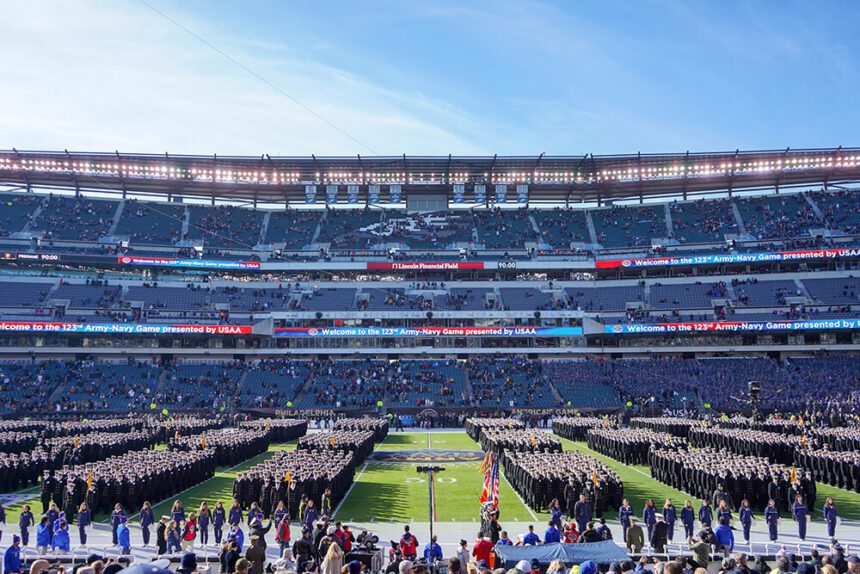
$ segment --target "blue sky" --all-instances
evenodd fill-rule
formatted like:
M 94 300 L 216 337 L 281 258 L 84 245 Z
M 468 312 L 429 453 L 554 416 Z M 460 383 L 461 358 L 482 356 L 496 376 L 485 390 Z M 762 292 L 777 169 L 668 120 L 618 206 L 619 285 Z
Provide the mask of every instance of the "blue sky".
M 0 147 L 7 148 L 269 155 L 536 154 L 564 155 L 846 146 L 858 145 L 860 85 L 860 4 L 853 2 L 674 2 L 396 2 L 392 1 L 340 2 L 233 2 L 145 0 L 350 135 L 341 133 L 136 0 L 7 2 L 0 23 Z

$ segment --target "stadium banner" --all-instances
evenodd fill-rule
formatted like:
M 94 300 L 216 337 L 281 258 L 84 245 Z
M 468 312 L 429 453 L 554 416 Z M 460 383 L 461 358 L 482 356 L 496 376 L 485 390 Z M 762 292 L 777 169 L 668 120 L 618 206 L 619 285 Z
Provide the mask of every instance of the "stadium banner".
M 39 333 L 122 334 L 135 334 L 154 335 L 177 334 L 230 335 L 251 335 L 254 328 L 250 325 L 204 325 L 182 324 L 144 324 L 122 323 L 89 323 L 43 322 L 15 321 L 0 321 L 0 332 Z
M 583 332 L 582 327 L 526 327 L 509 326 L 505 327 L 320 327 L 316 328 L 298 327 L 294 328 L 286 327 L 274 328 L 274 337 L 292 337 L 296 338 L 305 337 L 315 338 L 352 337 L 443 337 L 451 336 L 458 337 L 559 337 L 582 336 Z
M 604 325 L 604 334 L 659 334 L 713 332 L 795 331 L 816 330 L 855 330 L 860 329 L 860 319 L 849 319 L 794 320 L 780 321 L 741 321 L 719 322 L 686 322 L 655 324 L 636 324 Z
M 680 256 L 615 260 L 597 260 L 594 265 L 597 269 L 620 268 L 618 267 L 631 268 L 657 267 L 670 266 L 687 266 L 725 264 L 749 263 L 785 262 L 815 259 L 827 259 L 860 257 L 860 248 L 835 248 L 827 249 L 773 252 L 738 254 L 723 254 Z
M 125 265 L 159 267 L 188 268 L 195 269 L 227 269 L 258 270 L 262 267 L 260 262 L 248 261 L 211 260 L 203 259 L 184 259 L 152 257 L 144 257 L 124 255 L 118 257 L 118 263 Z
M 366 270 L 426 271 L 442 271 L 465 270 L 481 270 L 485 269 L 485 263 L 478 261 L 456 261 L 452 262 L 366 262 Z

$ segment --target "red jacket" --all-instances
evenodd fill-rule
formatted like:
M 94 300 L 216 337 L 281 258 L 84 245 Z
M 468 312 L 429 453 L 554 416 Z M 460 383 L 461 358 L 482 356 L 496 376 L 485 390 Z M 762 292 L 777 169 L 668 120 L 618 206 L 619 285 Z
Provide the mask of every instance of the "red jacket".
M 489 563 L 491 549 L 494 547 L 490 540 L 482 539 L 473 544 L 472 556 L 475 557 L 476 561 L 485 561 Z
M 291 532 L 289 523 L 286 518 L 279 523 L 276 534 L 276 542 L 281 543 L 289 543 L 291 539 Z
M 401 538 L 400 543 L 402 555 L 405 557 L 412 556 L 417 554 L 417 540 L 414 535 L 409 535 L 408 541 L 405 535 Z

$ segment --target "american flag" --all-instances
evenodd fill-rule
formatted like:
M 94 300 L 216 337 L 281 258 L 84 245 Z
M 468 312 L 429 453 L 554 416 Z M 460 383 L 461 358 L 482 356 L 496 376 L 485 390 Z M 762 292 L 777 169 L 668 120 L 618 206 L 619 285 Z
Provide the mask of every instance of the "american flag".
M 499 461 L 497 457 L 490 455 L 490 461 L 491 463 L 485 474 L 484 483 L 480 500 L 483 505 L 485 503 L 494 508 L 498 508 L 499 482 Z

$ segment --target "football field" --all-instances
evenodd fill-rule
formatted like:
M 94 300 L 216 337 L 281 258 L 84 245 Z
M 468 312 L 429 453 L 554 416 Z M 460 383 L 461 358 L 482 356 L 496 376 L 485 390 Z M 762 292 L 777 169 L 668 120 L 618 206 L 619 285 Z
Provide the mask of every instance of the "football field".
M 360 470 L 352 490 L 337 510 L 336 517 L 341 520 L 353 522 L 429 522 L 428 474 L 419 474 L 416 470 L 417 465 L 436 465 L 446 469 L 435 477 L 436 520 L 440 522 L 478 522 L 480 506 L 479 501 L 483 483 L 483 475 L 477 470 L 483 456 L 478 445 L 463 432 L 406 432 L 390 434 L 375 450 L 375 460 L 368 460 Z M 534 520 L 535 516 L 520 500 L 503 477 L 500 482 L 500 514 L 505 520 L 522 521 Z
M 357 468 L 355 483 L 337 509 L 336 516 L 340 520 L 364 524 L 381 523 L 426 523 L 429 519 L 427 474 L 418 474 L 416 467 L 420 465 L 442 466 L 446 470 L 438 474 L 435 483 L 436 508 L 435 521 L 442 523 L 470 523 L 479 521 L 479 500 L 484 476 L 477 470 L 483 455 L 478 444 L 460 430 L 429 432 L 425 431 L 391 432 L 383 443 L 376 445 L 373 455 Z M 638 514 L 649 497 L 660 506 L 665 498 L 671 498 L 678 507 L 688 495 L 652 479 L 647 466 L 626 465 L 588 449 L 585 443 L 560 439 L 565 450 L 584 452 L 606 463 L 623 481 L 625 494 Z M 212 504 L 219 500 L 229 507 L 232 497 L 232 486 L 237 474 L 272 456 L 277 451 L 295 449 L 296 441 L 290 443 L 270 445 L 269 451 L 232 468 L 218 468 L 214 477 L 155 506 L 156 516 L 168 514 L 173 500 L 179 497 L 187 508 L 197 508 L 203 500 Z M 549 516 L 543 512 L 534 512 L 525 505 L 502 474 L 500 484 L 500 508 L 502 522 L 533 522 L 541 525 Z M 818 499 L 821 504 L 826 496 L 834 496 L 841 517 L 854 521 L 860 519 L 860 494 L 818 483 Z M 37 516 L 42 513 L 37 486 L 4 495 L 8 523 L 16 524 L 23 504 L 29 504 Z M 812 516 L 817 521 L 821 520 L 819 503 Z M 616 519 L 616 512 L 609 510 L 605 516 L 611 520 Z M 105 522 L 108 515 L 97 515 L 96 522 Z

